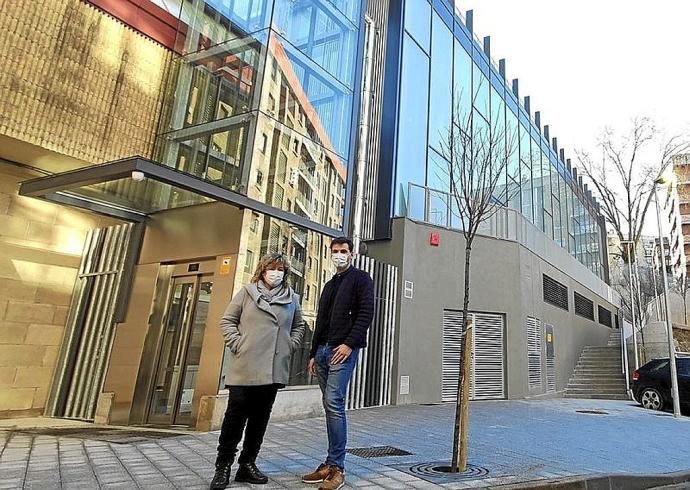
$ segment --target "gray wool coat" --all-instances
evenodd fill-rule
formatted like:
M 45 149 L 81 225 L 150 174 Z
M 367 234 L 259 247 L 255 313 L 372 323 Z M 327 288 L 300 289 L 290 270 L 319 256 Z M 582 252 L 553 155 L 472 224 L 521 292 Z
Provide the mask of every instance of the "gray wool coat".
M 289 379 L 289 364 L 291 355 L 301 343 L 305 329 L 298 295 L 290 288 L 277 295 L 269 303 L 260 293 L 256 284 L 250 284 L 243 287 L 230 302 L 220 322 L 225 344 L 230 348 L 230 359 L 226 376 L 226 385 L 266 385 L 275 383 L 286 385 Z

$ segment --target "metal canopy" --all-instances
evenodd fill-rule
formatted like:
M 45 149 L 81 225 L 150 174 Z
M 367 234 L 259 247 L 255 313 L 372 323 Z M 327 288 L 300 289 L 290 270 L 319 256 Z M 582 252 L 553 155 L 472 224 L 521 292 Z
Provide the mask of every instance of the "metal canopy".
M 333 237 L 340 236 L 342 232 L 253 199 L 209 181 L 141 157 L 132 157 L 125 159 L 30 180 L 22 183 L 19 190 L 20 195 L 39 198 L 88 210 L 109 216 L 135 222 L 144 221 L 150 215 L 160 211 L 216 201 L 232 205 L 241 209 L 248 208 L 297 226 Z M 142 172 L 145 179 L 133 178 L 133 172 Z

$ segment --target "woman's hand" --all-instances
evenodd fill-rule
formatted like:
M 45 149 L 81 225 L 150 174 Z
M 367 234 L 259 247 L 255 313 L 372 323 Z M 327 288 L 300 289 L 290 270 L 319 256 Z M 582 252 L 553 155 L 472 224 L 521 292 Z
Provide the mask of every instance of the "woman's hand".
M 309 361 L 308 365 L 308 369 L 309 373 L 313 376 L 316 376 L 316 369 L 315 358 L 311 358 Z

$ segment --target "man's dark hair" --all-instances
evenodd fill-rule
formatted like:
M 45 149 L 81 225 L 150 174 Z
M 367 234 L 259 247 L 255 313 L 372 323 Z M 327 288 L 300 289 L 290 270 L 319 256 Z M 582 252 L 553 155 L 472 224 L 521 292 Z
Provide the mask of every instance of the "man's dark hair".
M 354 243 L 349 238 L 342 236 L 344 237 L 338 237 L 333 239 L 331 243 L 330 248 L 332 250 L 334 245 L 338 245 L 347 244 L 350 252 L 354 252 Z

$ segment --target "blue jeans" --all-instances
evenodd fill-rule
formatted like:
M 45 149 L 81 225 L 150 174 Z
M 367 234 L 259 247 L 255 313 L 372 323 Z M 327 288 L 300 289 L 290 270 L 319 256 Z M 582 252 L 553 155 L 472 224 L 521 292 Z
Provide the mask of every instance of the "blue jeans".
M 336 465 L 344 471 L 347 437 L 347 424 L 345 412 L 345 403 L 347 388 L 357 361 L 358 349 L 354 349 L 349 357 L 343 362 L 339 364 L 331 364 L 334 346 L 320 345 L 317 350 L 315 357 L 316 371 L 318 381 L 322 394 L 323 405 L 325 410 L 328 440 L 328 456 L 325 463 L 331 465 Z

